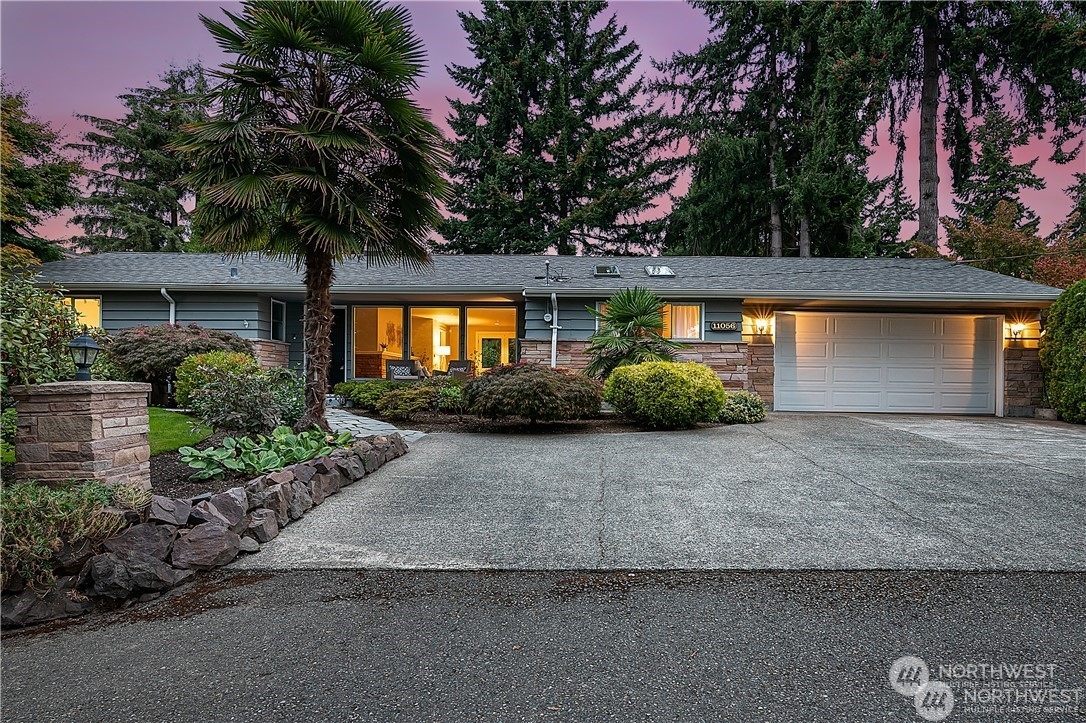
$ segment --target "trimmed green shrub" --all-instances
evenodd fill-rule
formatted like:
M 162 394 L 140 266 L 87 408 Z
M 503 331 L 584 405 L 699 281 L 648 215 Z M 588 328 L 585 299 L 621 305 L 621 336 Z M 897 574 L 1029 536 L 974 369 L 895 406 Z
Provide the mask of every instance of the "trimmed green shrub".
M 380 379 L 342 382 L 335 385 L 333 392 L 352 402 L 353 407 L 365 411 L 375 411 L 378 403 L 385 394 L 395 389 L 399 389 L 412 383 L 408 382 L 387 380 Z
M 203 386 L 211 377 L 213 373 L 219 370 L 236 374 L 255 374 L 261 371 L 260 364 L 252 354 L 220 350 L 190 356 L 185 358 L 176 370 L 175 398 L 179 406 L 186 407 L 190 404 L 189 396 L 192 390 Z
M 384 415 L 397 419 L 408 420 L 414 414 L 419 412 L 432 411 L 437 407 L 439 390 L 436 385 L 419 382 L 404 387 L 391 390 L 382 396 L 376 407 L 376 411 Z
M 124 509 L 140 509 L 149 501 L 150 495 L 140 489 L 123 485 L 107 485 L 97 482 L 75 483 L 51 487 L 32 481 L 6 483 L 0 487 L 0 559 L 2 563 L 0 574 L 0 587 L 7 588 L 16 576 L 33 587 L 46 587 L 54 583 L 52 558 L 65 542 L 75 546 L 87 540 L 97 550 L 99 545 L 125 527 Z M 114 507 L 113 511 L 106 511 L 107 506 Z
M 724 407 L 725 390 L 714 372 L 707 366 L 697 363 L 647 362 L 641 364 L 617 367 L 604 385 L 604 398 L 620 412 L 647 427 L 655 429 L 670 429 L 691 427 L 697 424 L 717 421 Z
M 252 355 L 253 350 L 250 342 L 230 333 L 203 328 L 195 324 L 185 326 L 165 324 L 160 326 L 143 326 L 126 329 L 114 334 L 109 353 L 114 365 L 130 380 L 162 385 L 173 379 L 176 370 L 188 356 L 216 351 L 231 351 Z
M 284 367 L 275 367 L 262 372 L 261 375 L 273 389 L 282 424 L 293 426 L 302 418 L 306 408 L 304 393 L 305 389 L 305 381 L 300 372 Z
M 717 421 L 728 424 L 750 424 L 759 422 L 765 419 L 767 413 L 765 403 L 756 393 L 744 390 L 727 391 L 722 411 Z
M 1056 411 L 1061 420 L 1074 423 L 1086 423 L 1086 279 L 1072 285 L 1062 293 L 1045 314 L 1045 332 L 1041 339 L 1039 352 L 1045 380 L 1045 388 L 1048 402 Z
M 270 436 L 259 435 L 255 438 L 246 437 L 238 438 L 226 437 L 221 446 L 200 450 L 185 446 L 179 449 L 182 461 L 197 471 L 189 479 L 200 480 L 222 477 L 228 473 L 259 474 L 281 469 L 289 465 L 332 453 L 335 449 L 349 446 L 354 443 L 355 437 L 347 431 L 332 436 L 317 428 L 295 434 L 288 426 L 276 427 Z
M 31 276 L 15 273 L 5 273 L 2 282 L 3 303 L 0 307 L 0 390 L 6 390 L 10 385 L 37 384 L 73 379 L 75 371 L 66 345 L 82 332 L 76 312 L 65 300 L 63 290 L 55 286 L 42 288 L 35 286 Z
M 465 392 L 466 381 L 450 377 L 444 377 L 433 380 L 437 389 L 436 407 L 437 411 L 449 414 L 464 414 L 467 410 L 467 403 Z
M 513 365 L 496 367 L 469 382 L 465 388 L 465 399 L 470 412 L 489 419 L 512 417 L 526 418 L 531 422 L 581 419 L 594 417 L 599 413 L 602 397 L 600 383 L 566 369 L 555 369 L 539 364 L 523 362 Z

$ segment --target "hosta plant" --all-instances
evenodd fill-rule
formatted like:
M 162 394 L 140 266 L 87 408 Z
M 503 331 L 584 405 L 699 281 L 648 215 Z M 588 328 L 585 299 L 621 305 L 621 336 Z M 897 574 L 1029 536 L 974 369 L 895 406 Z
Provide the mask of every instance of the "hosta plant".
M 275 429 L 270 436 L 260 435 L 253 437 L 225 438 L 221 446 L 200 450 L 190 447 L 179 448 L 182 461 L 197 471 L 189 479 L 196 480 L 219 478 L 231 473 L 256 475 L 280 469 L 289 465 L 329 454 L 338 448 L 349 446 L 356 440 L 351 433 L 329 434 L 317 428 L 299 433 L 293 433 L 289 427 L 282 426 Z

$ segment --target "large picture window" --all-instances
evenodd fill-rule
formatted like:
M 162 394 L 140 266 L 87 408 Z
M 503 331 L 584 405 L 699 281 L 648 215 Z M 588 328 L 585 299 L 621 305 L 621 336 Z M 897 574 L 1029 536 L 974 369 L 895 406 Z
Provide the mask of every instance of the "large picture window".
M 476 369 L 480 371 L 507 363 L 514 363 L 516 359 L 517 309 L 510 307 L 500 308 L 467 308 L 467 343 L 470 359 L 474 361 Z
M 447 371 L 449 361 L 461 358 L 460 335 L 460 307 L 438 308 L 424 308 L 412 307 L 410 311 L 410 339 L 409 346 L 410 358 L 416 361 L 431 374 L 437 371 Z
M 360 378 L 383 378 L 387 360 L 401 360 L 404 355 L 403 307 L 353 307 L 353 324 L 354 376 Z

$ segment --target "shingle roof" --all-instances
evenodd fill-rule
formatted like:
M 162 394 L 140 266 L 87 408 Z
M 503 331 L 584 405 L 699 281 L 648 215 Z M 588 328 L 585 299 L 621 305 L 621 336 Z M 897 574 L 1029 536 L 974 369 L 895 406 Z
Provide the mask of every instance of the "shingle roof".
M 352 261 L 337 266 L 333 292 L 350 293 L 525 292 L 530 295 L 579 292 L 601 296 L 615 289 L 639 284 L 669 295 L 718 297 L 872 299 L 1053 301 L 1061 290 L 939 259 L 874 259 L 727 257 L 583 257 L 466 255 L 462 256 L 435 256 L 431 267 L 418 273 L 399 267 L 367 267 L 364 262 Z M 76 290 L 133 289 L 158 287 L 303 292 L 303 274 L 288 262 L 250 254 L 234 261 L 214 254 L 147 253 L 108 253 L 74 258 L 42 265 L 42 278 Z M 619 267 L 620 277 L 595 277 L 594 266 L 608 263 Z M 668 265 L 675 273 L 674 277 L 648 276 L 645 265 Z M 547 260 L 554 280 L 548 285 L 544 277 Z M 231 266 L 238 268 L 238 278 L 230 278 Z

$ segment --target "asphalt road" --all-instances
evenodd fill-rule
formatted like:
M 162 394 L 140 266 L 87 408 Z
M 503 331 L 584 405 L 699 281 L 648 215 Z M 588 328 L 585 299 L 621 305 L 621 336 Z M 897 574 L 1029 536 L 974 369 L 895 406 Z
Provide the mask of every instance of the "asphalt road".
M 233 571 L 214 574 L 164 600 L 47 631 L 4 636 L 2 653 L 2 714 L 5 722 L 55 722 L 382 721 L 921 721 L 910 699 L 889 687 L 889 670 L 895 659 L 908 654 L 923 658 L 936 678 L 939 665 L 993 664 L 1054 666 L 1048 679 L 1060 691 L 1086 688 L 1086 575 L 1074 574 L 824 572 L 640 573 L 338 571 L 256 574 Z M 1086 719 L 1086 703 L 1065 704 L 1057 714 L 1026 708 L 1003 714 L 971 712 L 965 701 L 966 687 L 954 681 L 956 700 L 949 721 L 1073 721 Z M 990 680 L 968 690 L 1006 690 Z
M 870 569 L 1025 570 L 1086 571 L 1086 431 L 1072 425 L 996 419 L 774 413 L 765 423 L 678 432 L 601 435 L 494 435 L 432 434 L 412 445 L 410 453 L 312 511 L 257 554 L 237 563 L 247 569 L 345 568 L 569 570 Z

